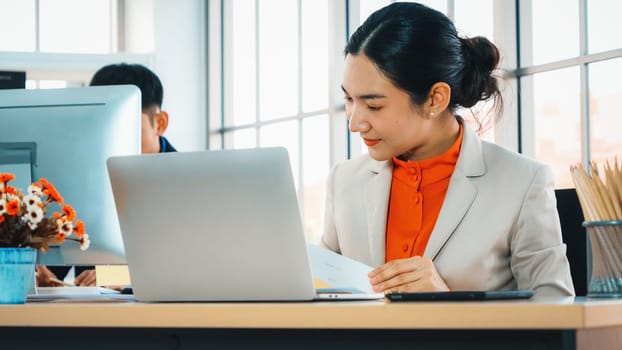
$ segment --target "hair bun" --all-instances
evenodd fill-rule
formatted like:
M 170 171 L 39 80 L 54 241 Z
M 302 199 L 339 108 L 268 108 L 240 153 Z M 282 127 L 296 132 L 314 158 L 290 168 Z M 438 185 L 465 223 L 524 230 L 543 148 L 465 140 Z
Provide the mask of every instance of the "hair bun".
M 485 37 L 478 36 L 471 38 L 460 38 L 461 45 L 465 62 L 465 70 L 462 83 L 464 93 L 462 106 L 467 107 L 471 107 L 481 100 L 487 99 L 498 91 L 497 80 L 492 76 L 492 72 L 497 68 L 500 59 L 500 55 L 496 46 Z
M 477 69 L 483 72 L 492 72 L 498 65 L 500 58 L 499 52 L 496 46 L 486 38 L 481 36 L 470 38 L 460 38 L 461 43 L 466 62 L 468 65 L 472 65 Z

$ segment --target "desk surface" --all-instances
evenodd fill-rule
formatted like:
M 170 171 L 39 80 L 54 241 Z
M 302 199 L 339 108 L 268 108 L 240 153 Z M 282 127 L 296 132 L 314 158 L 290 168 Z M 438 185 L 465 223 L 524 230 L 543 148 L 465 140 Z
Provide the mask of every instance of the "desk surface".
M 350 302 L 264 303 L 146 303 L 113 301 L 95 302 L 31 302 L 21 305 L 0 305 L 0 327 L 156 327 L 179 328 L 217 328 L 346 329 L 578 329 L 587 329 L 622 326 L 622 300 L 590 300 L 569 298 L 561 300 L 520 301 L 454 302 L 410 302 L 390 303 L 382 301 Z

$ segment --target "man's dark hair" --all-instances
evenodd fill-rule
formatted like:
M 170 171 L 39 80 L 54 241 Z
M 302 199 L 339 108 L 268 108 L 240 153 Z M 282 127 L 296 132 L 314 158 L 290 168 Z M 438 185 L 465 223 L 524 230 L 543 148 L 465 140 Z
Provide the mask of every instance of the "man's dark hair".
M 145 109 L 155 104 L 161 108 L 163 99 L 163 88 L 160 80 L 157 75 L 143 65 L 135 64 L 120 63 L 108 65 L 101 68 L 94 75 L 89 85 L 91 86 L 112 85 L 117 85 L 128 84 L 135 85 L 140 89 L 142 97 L 142 108 Z

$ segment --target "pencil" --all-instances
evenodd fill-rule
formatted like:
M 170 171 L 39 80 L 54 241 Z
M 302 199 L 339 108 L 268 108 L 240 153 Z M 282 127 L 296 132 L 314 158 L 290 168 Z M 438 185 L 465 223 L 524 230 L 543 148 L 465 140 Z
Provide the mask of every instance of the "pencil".
M 570 166 L 570 170 L 580 204 L 586 223 L 594 223 L 586 226 L 587 232 L 591 246 L 591 276 L 587 290 L 591 294 L 605 294 L 612 293 L 616 294 L 622 291 L 622 240 L 622 226 L 613 221 L 622 221 L 622 170 L 616 157 L 613 165 L 607 161 L 600 172 L 597 161 L 592 161 L 586 169 L 579 164 Z

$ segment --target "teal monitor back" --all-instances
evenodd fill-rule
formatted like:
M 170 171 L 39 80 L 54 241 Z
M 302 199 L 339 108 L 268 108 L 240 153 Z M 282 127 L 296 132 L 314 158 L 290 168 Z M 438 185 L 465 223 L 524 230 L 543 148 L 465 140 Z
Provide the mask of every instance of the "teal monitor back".
M 49 265 L 77 265 L 126 264 L 125 255 L 111 188 L 106 169 L 106 159 L 111 156 L 139 154 L 141 141 L 141 91 L 133 85 L 55 89 L 27 90 L 0 90 L 0 172 L 14 172 L 17 177 L 12 184 L 26 192 L 29 183 L 45 177 L 56 187 L 67 203 L 74 207 L 80 220 L 84 221 L 91 243 L 89 250 L 81 251 L 78 243 L 68 242 L 53 247 L 46 253 L 38 254 L 38 263 Z

